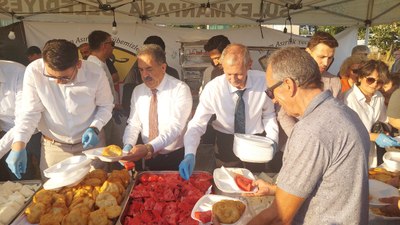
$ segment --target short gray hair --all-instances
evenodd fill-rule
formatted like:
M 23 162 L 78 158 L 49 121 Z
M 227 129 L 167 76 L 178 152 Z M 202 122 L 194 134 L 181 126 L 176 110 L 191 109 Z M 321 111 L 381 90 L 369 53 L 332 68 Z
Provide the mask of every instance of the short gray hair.
M 235 56 L 233 60 L 236 62 L 236 60 L 242 59 L 243 61 L 243 65 L 247 65 L 252 61 L 250 55 L 250 54 L 246 46 L 245 46 L 241 44 L 232 43 L 234 44 L 229 44 L 223 51 L 220 58 L 220 60 L 221 64 L 226 56 L 226 55 L 231 54 Z
M 320 88 L 324 85 L 321 81 L 321 76 L 318 65 L 309 53 L 297 47 L 287 47 L 276 51 L 269 57 L 268 62 L 268 66 L 270 66 L 272 74 L 272 77 L 276 80 L 282 81 L 286 78 L 291 78 L 300 86 L 304 89 L 311 88 Z
M 166 58 L 164 50 L 158 45 L 154 44 L 145 44 L 140 48 L 138 52 L 137 57 L 139 57 L 142 55 L 151 55 L 156 62 L 160 65 L 164 63 L 166 63 Z

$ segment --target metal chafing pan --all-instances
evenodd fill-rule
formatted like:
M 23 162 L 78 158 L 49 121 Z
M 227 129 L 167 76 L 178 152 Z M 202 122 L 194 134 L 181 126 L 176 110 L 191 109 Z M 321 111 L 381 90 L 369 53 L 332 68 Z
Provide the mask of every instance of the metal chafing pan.
M 11 221 L 9 224 L 17 224 L 19 223 L 15 223 L 20 214 L 22 214 L 27 206 L 29 205 L 32 200 L 33 196 L 38 190 L 40 190 L 43 184 L 41 180 L 23 180 L 19 181 L 12 181 L 10 182 L 19 183 L 23 185 L 35 185 L 38 187 L 34 190 L 34 194 L 28 198 L 24 200 L 26 201 L 25 202 L 21 207 L 16 215 Z M 0 182 L 0 184 L 4 184 L 6 182 Z
M 139 184 L 140 180 L 140 177 L 146 174 L 162 175 L 165 174 L 179 174 L 179 172 L 177 171 L 144 171 L 136 174 L 135 181 L 133 182 L 134 184 L 131 188 L 127 194 L 127 196 L 121 205 L 123 205 L 122 213 L 121 214 L 116 223 L 116 225 L 123 225 L 123 221 L 127 214 L 129 210 L 129 207 L 132 201 L 132 199 L 130 196 L 135 186 Z M 206 171 L 194 171 L 193 174 L 206 174 L 212 176 L 212 174 Z M 212 186 L 211 191 L 213 194 L 214 190 L 214 184 L 212 179 Z
M 30 223 L 26 220 L 26 216 L 24 212 L 25 210 L 29 205 L 32 199 L 31 197 L 30 201 L 25 204 L 25 205 L 17 215 L 18 215 L 13 221 L 10 225 L 33 225 Z M 134 182 L 133 177 L 135 176 L 130 173 L 132 177 L 132 178 L 126 189 L 124 193 L 123 192 L 124 197 L 121 203 L 121 207 L 125 205 L 130 193 L 132 189 L 134 184 Z M 116 219 L 114 219 L 113 222 L 114 225 L 116 223 Z M 36 192 L 40 190 L 42 188 L 39 188 Z

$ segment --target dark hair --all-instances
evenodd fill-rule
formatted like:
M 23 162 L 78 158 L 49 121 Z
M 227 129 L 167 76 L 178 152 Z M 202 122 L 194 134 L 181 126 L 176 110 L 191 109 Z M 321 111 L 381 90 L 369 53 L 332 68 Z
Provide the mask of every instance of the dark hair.
M 318 31 L 311 37 L 311 38 L 308 43 L 307 46 L 310 50 L 319 44 L 322 43 L 330 47 L 331 48 L 335 48 L 339 45 L 336 39 L 330 34 L 326 32 Z
M 147 37 L 143 43 L 144 44 L 155 44 L 160 46 L 163 51 L 165 51 L 165 44 L 161 37 L 153 35 L 154 36 L 151 36 Z
M 47 63 L 50 68 L 57 71 L 62 71 L 67 69 L 77 64 L 79 59 L 78 50 L 77 46 L 73 43 L 64 39 L 55 39 L 47 41 L 43 49 L 43 59 L 45 63 Z
M 211 50 L 217 49 L 221 54 L 223 51 L 230 43 L 229 39 L 226 36 L 222 35 L 218 35 L 210 38 L 204 46 L 204 50 L 208 52 L 213 51 Z
M 378 74 L 378 78 L 384 81 L 384 83 L 387 83 L 389 80 L 389 70 L 387 65 L 383 62 L 379 60 L 375 60 L 371 59 L 372 60 L 369 60 L 364 63 L 357 69 L 355 71 L 359 78 L 363 78 L 368 76 L 376 70 Z M 357 81 L 357 85 L 360 85 L 359 81 L 358 83 Z
M 270 66 L 274 79 L 282 81 L 286 78 L 290 78 L 296 82 L 298 86 L 302 87 L 303 89 L 322 88 L 323 84 L 321 80 L 321 76 L 318 65 L 311 55 L 305 51 L 297 47 L 286 47 L 273 52 L 268 59 L 268 66 Z
M 89 34 L 88 39 L 89 45 L 91 50 L 98 50 L 101 45 L 101 44 L 107 40 L 107 38 L 111 36 L 109 33 L 103 31 L 97 30 L 95 30 Z
M 35 46 L 31 46 L 27 49 L 26 54 L 28 56 L 35 54 L 40 54 L 42 53 L 39 47 Z

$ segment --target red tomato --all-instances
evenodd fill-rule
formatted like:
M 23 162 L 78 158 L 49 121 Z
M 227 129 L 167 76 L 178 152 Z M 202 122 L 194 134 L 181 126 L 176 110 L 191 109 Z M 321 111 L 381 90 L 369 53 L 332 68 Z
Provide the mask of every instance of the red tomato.
M 144 183 L 148 182 L 149 176 L 151 175 L 147 174 L 143 174 L 139 177 L 141 178 L 139 178 L 141 183 Z
M 155 182 L 159 180 L 159 176 L 154 174 L 150 175 L 148 178 L 148 182 Z
M 210 209 L 209 211 L 199 212 L 201 211 L 196 211 L 195 214 L 195 218 L 196 218 L 202 222 L 202 223 L 206 223 L 211 222 L 212 213 Z
M 242 175 L 238 174 L 236 174 L 235 177 L 235 181 L 239 188 L 244 191 L 252 191 L 250 190 L 254 187 L 252 187 L 252 182 L 254 182 L 250 179 Z

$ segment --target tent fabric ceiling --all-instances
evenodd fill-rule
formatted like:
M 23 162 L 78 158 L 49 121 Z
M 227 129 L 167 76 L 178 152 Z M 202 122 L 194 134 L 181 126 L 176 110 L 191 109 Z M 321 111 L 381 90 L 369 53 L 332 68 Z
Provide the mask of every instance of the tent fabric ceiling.
M 207 0 L 38 0 L 34 1 L 2 0 L 0 4 L 0 19 L 10 19 L 12 12 L 17 20 L 40 21 L 69 22 L 112 23 L 112 10 L 115 10 L 117 23 L 138 23 L 142 22 L 153 24 L 278 24 L 284 24 L 288 17 L 288 7 L 292 23 L 299 25 L 334 25 L 347 26 L 356 25 L 360 26 L 368 24 L 372 25 L 393 23 L 400 20 L 400 0 L 394 0 L 275 0 L 210 0 L 210 15 L 206 15 Z M 103 5 L 99 9 L 99 1 Z

